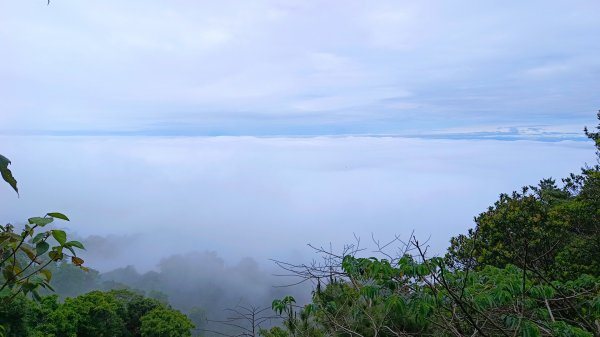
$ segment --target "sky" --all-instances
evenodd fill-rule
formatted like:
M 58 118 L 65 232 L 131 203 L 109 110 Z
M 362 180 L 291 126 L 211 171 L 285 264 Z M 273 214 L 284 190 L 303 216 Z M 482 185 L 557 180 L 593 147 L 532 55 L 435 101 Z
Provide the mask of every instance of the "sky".
M 572 136 L 591 120 L 599 105 L 600 53 L 600 5 L 599 1 L 298 1 L 294 0 L 220 1 L 95 1 L 55 0 L 47 7 L 44 0 L 0 0 L 0 109 L 0 130 L 3 134 L 116 135 L 277 135 L 388 134 L 417 135 L 479 132 L 539 133 L 548 128 Z
M 595 113 L 600 107 L 600 1 L 305 1 L 287 0 L 226 1 L 52 0 L 0 0 L 0 153 L 10 158 L 22 192 L 19 199 L 8 189 L 0 191 L 4 219 L 15 222 L 54 210 L 69 214 L 73 221 L 65 227 L 98 248 L 89 254 L 90 263 L 102 271 L 132 263 L 147 271 L 168 255 L 210 250 L 232 261 L 249 255 L 262 263 L 270 258 L 301 259 L 310 257 L 305 244 L 340 245 L 354 240 L 355 233 L 368 242 L 372 232 L 383 240 L 396 234 L 407 235 L 413 230 L 430 241 L 434 251 L 442 252 L 450 238 L 472 226 L 472 218 L 494 202 L 498 195 L 550 176 L 559 179 L 595 160 L 592 146 L 582 134 L 583 126 L 596 126 Z

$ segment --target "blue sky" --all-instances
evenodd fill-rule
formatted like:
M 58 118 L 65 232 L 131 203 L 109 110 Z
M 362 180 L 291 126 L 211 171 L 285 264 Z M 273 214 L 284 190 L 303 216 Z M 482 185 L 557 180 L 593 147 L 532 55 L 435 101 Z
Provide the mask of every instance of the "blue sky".
M 489 136 L 498 133 L 507 137 L 578 138 L 582 125 L 594 123 L 594 113 L 600 105 L 600 42 L 600 3 L 596 1 L 293 1 L 120 1 L 116 0 L 88 1 L 62 0 L 45 7 L 44 1 L 0 0 L 0 132 L 4 134 L 113 135 L 328 135 L 351 134 L 436 136 L 451 134 L 450 138 Z

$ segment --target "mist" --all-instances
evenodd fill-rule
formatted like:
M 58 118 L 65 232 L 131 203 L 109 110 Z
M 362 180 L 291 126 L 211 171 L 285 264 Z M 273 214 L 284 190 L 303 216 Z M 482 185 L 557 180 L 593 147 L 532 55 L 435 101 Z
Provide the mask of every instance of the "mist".
M 593 144 L 571 140 L 549 142 L 535 141 L 421 139 L 393 137 L 318 137 L 296 138 L 207 137 L 13 137 L 1 139 L 9 152 L 4 151 L 13 162 L 11 168 L 19 182 L 20 198 L 7 190 L 0 194 L 7 220 L 17 225 L 29 217 L 56 211 L 67 213 L 72 221 L 53 224 L 66 230 L 88 248 L 81 255 L 92 270 L 88 274 L 71 270 L 56 273 L 57 294 L 72 296 L 96 289 L 136 289 L 151 297 L 161 299 L 189 315 L 200 329 L 225 332 L 232 328 L 214 322 L 232 317 L 228 309 L 241 306 L 267 308 L 273 299 L 292 294 L 299 303 L 308 303 L 313 285 L 304 283 L 293 287 L 278 287 L 293 284 L 299 280 L 275 276 L 282 273 L 272 260 L 303 264 L 319 257 L 307 244 L 340 252 L 344 245 L 359 239 L 368 249 L 372 236 L 384 242 L 398 235 L 406 239 L 412 234 L 429 245 L 429 255 L 443 254 L 451 237 L 464 232 L 473 225 L 472 218 L 493 203 L 501 192 L 510 192 L 548 177 L 561 179 L 594 159 Z
M 293 296 L 299 304 L 309 303 L 313 284 L 307 282 L 298 284 L 297 279 L 282 275 L 276 275 L 263 268 L 252 258 L 243 258 L 235 263 L 227 263 L 215 252 L 206 251 L 202 252 L 195 251 L 184 254 L 171 255 L 160 260 L 156 271 L 139 272 L 136 267 L 130 265 L 102 273 L 92 269 L 85 271 L 71 264 L 59 263 L 51 265 L 55 286 L 53 292 L 47 291 L 43 294 L 57 294 L 62 299 L 74 297 L 96 290 L 104 291 L 125 289 L 156 299 L 185 313 L 196 325 L 195 333 L 212 336 L 226 334 L 236 335 L 239 331 L 239 326 L 247 326 L 252 323 L 243 319 L 237 312 L 253 309 L 261 317 L 270 317 L 260 323 L 260 327 L 267 328 L 278 322 L 270 307 L 273 300 L 287 296 Z M 94 237 L 90 240 L 84 240 L 85 244 L 97 248 L 93 243 L 101 241 L 100 237 Z M 106 241 L 119 240 L 114 237 L 109 237 Z M 229 324 L 233 318 L 235 326 Z
M 102 280 L 121 283 L 137 289 L 159 291 L 167 295 L 170 303 L 184 310 L 189 310 L 195 307 L 206 308 L 218 317 L 223 315 L 218 311 L 240 305 L 270 306 L 272 300 L 281 296 L 293 293 L 305 300 L 310 291 L 306 292 L 306 287 L 300 287 L 304 295 L 294 287 L 285 287 L 289 284 L 289 279 L 281 279 L 261 268 L 253 258 L 244 258 L 233 264 L 228 264 L 215 252 L 195 252 L 173 255 L 162 259 L 158 264 L 158 270 L 140 273 L 132 266 L 118 269 L 102 274 Z
M 88 265 L 103 272 L 133 264 L 140 272 L 159 269 L 161 260 L 169 256 L 197 251 L 214 251 L 229 264 L 250 256 L 261 266 L 271 267 L 270 259 L 301 261 L 312 258 L 306 244 L 339 246 L 354 240 L 354 236 L 370 238 L 372 233 L 383 239 L 396 235 L 408 235 L 414 230 L 417 237 L 430 238 L 431 251 L 438 254 L 444 251 L 451 236 L 464 232 L 473 224 L 471 219 L 494 202 L 500 192 L 509 192 L 547 177 L 562 178 L 595 159 L 591 142 L 571 141 L 548 142 L 528 141 L 416 139 L 385 137 L 324 137 L 300 138 L 198 137 L 3 137 L 4 154 L 13 161 L 12 169 L 19 183 L 20 198 L 7 189 L 0 194 L 5 221 L 21 223 L 29 217 L 56 210 L 66 213 L 72 221 L 57 224 L 80 238 L 85 238 L 88 246 L 85 258 Z

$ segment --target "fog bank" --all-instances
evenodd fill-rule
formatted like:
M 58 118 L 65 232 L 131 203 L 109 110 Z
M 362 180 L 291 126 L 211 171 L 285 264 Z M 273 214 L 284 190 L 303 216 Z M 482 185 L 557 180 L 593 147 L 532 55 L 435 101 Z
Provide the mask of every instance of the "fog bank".
M 508 192 L 547 177 L 561 178 L 595 159 L 591 142 L 564 141 L 554 142 L 480 140 L 432 140 L 384 137 L 325 137 L 301 138 L 211 137 L 2 137 L 2 153 L 13 161 L 12 169 L 19 182 L 20 198 L 7 188 L 0 192 L 0 201 L 4 206 L 3 221 L 21 222 L 31 216 L 57 210 L 68 214 L 72 222 L 60 224 L 80 237 L 87 238 L 88 249 L 86 257 L 88 265 L 103 271 L 134 264 L 140 272 L 160 268 L 157 262 L 168 256 L 196 251 L 216 251 L 226 261 L 238 261 L 245 257 L 252 257 L 261 265 L 268 265 L 268 258 L 299 261 L 311 257 L 305 244 L 327 245 L 331 243 L 338 246 L 353 240 L 354 234 L 369 239 L 372 232 L 383 239 L 394 234 L 408 235 L 414 229 L 417 237 L 430 237 L 433 251 L 443 252 L 450 237 L 463 232 L 472 225 L 472 218 L 494 202 L 500 192 Z

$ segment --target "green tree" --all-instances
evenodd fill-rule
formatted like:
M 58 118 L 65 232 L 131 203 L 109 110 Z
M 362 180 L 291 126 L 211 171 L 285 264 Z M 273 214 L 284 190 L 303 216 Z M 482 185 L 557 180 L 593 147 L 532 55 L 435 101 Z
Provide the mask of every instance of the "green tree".
M 99 337 L 116 337 L 127 336 L 126 326 L 124 317 L 126 317 L 126 306 L 112 295 L 98 291 L 94 291 L 76 298 L 67 298 L 64 303 L 53 314 L 54 321 L 50 327 L 55 329 L 53 332 L 55 336 Z
M 137 293 L 129 290 L 113 290 L 107 293 L 115 298 L 120 302 L 124 304 L 126 309 L 126 313 L 123 317 L 125 324 L 130 336 L 137 337 L 141 337 L 141 318 L 153 310 L 160 307 L 164 307 L 164 304 L 155 299 L 149 298 L 145 298 L 141 293 Z
M 510 195 L 502 194 L 497 202 L 485 212 L 481 213 L 475 220 L 476 227 L 467 234 L 452 238 L 448 256 L 449 262 L 455 266 L 466 266 L 470 264 L 481 268 L 487 265 L 502 267 L 512 263 L 523 267 L 527 263 L 529 268 L 537 268 L 546 272 L 550 271 L 554 263 L 556 253 L 571 241 L 572 237 L 569 225 L 556 209 L 564 209 L 564 204 L 570 201 L 570 195 L 556 186 L 553 180 L 548 179 L 540 182 L 539 186 L 523 188 L 522 192 L 514 192 Z
M 422 247 L 415 240 L 413 248 L 419 252 L 419 259 L 406 256 L 392 259 L 364 258 L 346 255 L 330 264 L 329 273 L 337 275 L 323 288 L 314 292 L 312 303 L 300 308 L 294 308 L 287 299 L 275 300 L 273 306 L 276 312 L 284 315 L 284 329 L 272 329 L 261 333 L 267 337 L 306 336 L 383 337 L 418 336 L 451 336 L 512 337 L 569 336 L 588 337 L 600 335 L 597 325 L 600 317 L 600 278 L 583 275 L 572 281 L 542 280 L 533 272 L 510 265 L 500 268 L 488 266 L 480 270 L 451 270 L 446 267 L 443 258 L 426 258 Z M 324 269 L 318 267 L 310 270 L 311 277 L 322 279 Z M 301 326 L 307 321 L 308 329 Z
M 10 304 L 0 302 L 0 325 L 4 327 L 4 336 L 9 337 L 21 337 L 29 335 L 31 318 L 30 311 L 32 305 L 26 297 L 21 295 L 16 297 Z
M 544 179 L 536 186 L 524 187 L 521 192 L 514 192 L 510 195 L 501 193 L 499 200 L 490 208 L 475 218 L 475 227 L 466 234 L 452 238 L 447 256 L 447 262 L 451 267 L 461 269 L 476 268 L 480 270 L 488 266 L 502 267 L 513 264 L 525 269 L 530 269 L 549 277 L 558 277 L 562 279 L 574 279 L 583 273 L 600 276 L 600 252 L 597 248 L 600 242 L 600 166 L 584 166 L 579 174 L 572 174 L 563 180 L 563 186 L 558 187 L 553 179 Z M 600 136 L 598 132 L 589 132 L 587 127 L 584 131 L 588 138 L 594 141 L 597 151 L 600 160 Z M 596 129 L 600 130 L 600 123 Z
M 191 331 L 194 327 L 193 323 L 183 314 L 178 311 L 162 306 L 151 311 L 141 318 L 141 337 L 191 337 Z
M 16 337 L 109 337 L 142 337 L 142 321 L 148 314 L 157 310 L 158 316 L 150 321 L 159 325 L 163 330 L 172 332 L 190 326 L 185 323 L 190 321 L 183 314 L 154 299 L 146 298 L 140 293 L 127 290 L 114 290 L 107 292 L 95 291 L 73 298 L 67 298 L 63 303 L 59 303 L 57 295 L 47 296 L 38 301 L 34 301 L 22 295 L 17 296 L 11 303 L 0 303 L 0 324 L 3 324 L 5 336 Z
M 25 316 L 27 320 L 27 324 L 30 328 L 30 336 L 35 337 L 50 337 L 53 335 L 46 332 L 56 330 L 52 328 L 56 320 L 54 313 L 60 306 L 57 295 L 51 295 L 49 296 L 45 296 L 38 302 L 28 301 L 30 305 L 30 312 Z M 66 320 L 62 320 L 61 324 L 71 324 L 73 323 Z

